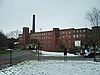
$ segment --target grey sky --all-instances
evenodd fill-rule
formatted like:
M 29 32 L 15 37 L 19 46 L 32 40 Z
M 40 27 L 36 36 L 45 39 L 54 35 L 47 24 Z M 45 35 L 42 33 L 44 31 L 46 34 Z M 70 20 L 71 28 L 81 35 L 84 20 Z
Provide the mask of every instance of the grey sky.
M 85 15 L 87 11 L 89 11 L 94 7 L 99 8 L 100 10 L 100 0 L 0 0 L 0 30 L 1 30 L 5 33 L 18 29 L 16 30 L 22 30 L 22 27 L 26 26 L 31 28 L 32 24 L 32 15 L 35 14 L 36 16 L 36 31 L 40 31 L 40 29 L 41 27 L 43 31 L 50 30 L 52 30 L 53 27 L 58 27 L 62 29 L 69 28 L 73 28 L 71 27 L 78 28 L 86 27 L 87 24 L 87 27 L 92 27 L 88 24 L 90 23 L 85 19 Z

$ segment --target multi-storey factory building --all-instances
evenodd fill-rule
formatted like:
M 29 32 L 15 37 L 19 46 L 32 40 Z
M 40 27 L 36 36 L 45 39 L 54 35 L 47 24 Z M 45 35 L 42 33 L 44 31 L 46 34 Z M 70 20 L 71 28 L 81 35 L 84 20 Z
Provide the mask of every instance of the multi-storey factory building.
M 77 50 L 77 49 L 86 47 L 90 45 L 91 43 L 91 37 L 90 37 L 92 33 L 94 34 L 95 33 L 91 30 L 93 29 L 93 30 L 96 28 L 94 27 L 91 29 L 85 28 L 76 29 L 74 28 L 70 28 L 68 29 L 66 25 L 66 29 L 54 28 L 52 29 L 54 30 L 47 31 L 43 31 L 41 30 L 43 29 L 39 29 L 42 31 L 39 32 L 35 32 L 35 15 L 33 15 L 33 23 L 32 27 L 33 26 L 31 31 L 29 33 L 29 28 L 27 27 L 23 27 L 23 33 L 21 34 L 19 34 L 19 41 L 20 45 L 29 45 L 33 43 L 35 43 L 39 45 L 41 48 L 42 46 L 42 50 L 55 51 L 62 51 L 64 47 L 67 47 L 70 51 Z M 100 39 L 99 37 L 98 39 Z

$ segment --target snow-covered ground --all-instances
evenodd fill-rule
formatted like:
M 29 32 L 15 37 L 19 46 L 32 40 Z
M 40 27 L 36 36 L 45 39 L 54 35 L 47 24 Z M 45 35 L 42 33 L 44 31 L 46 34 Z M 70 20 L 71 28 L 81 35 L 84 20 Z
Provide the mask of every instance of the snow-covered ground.
M 33 60 L 29 61 L 25 61 L 11 67 L 10 67 L 0 70 L 0 75 L 100 75 L 100 62 L 84 61 L 69 61 L 65 62 L 61 60 L 50 60 L 40 61 Z
M 12 67 L 8 67 L 4 69 L 0 70 L 0 75 L 100 75 L 100 62 L 86 61 L 70 61 L 64 62 L 64 60 L 46 60 L 42 61 L 30 60 L 31 61 L 26 61 L 16 64 L 18 65 L 13 65 Z M 64 56 L 63 52 L 53 52 L 41 51 L 39 52 L 43 54 L 40 55 L 45 56 Z M 77 55 L 71 54 L 67 53 L 67 56 L 79 56 Z

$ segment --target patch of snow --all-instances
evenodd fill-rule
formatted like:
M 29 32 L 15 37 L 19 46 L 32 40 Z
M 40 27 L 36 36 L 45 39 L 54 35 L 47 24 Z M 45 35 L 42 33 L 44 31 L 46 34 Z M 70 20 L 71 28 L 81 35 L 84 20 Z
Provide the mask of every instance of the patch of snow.
M 53 52 L 41 51 L 42 55 L 45 56 L 64 56 L 64 53 L 62 52 Z M 67 53 L 67 56 L 79 56 L 77 55 L 71 54 Z
M 43 51 L 39 50 L 39 53 L 43 54 L 40 56 L 64 56 L 64 53 L 62 52 L 53 52 Z M 68 53 L 67 53 L 67 56 L 78 56 L 80 55 L 76 55 Z M 35 51 L 34 49 L 33 51 Z
M 15 65 L 11 67 L 10 67 L 0 70 L 0 75 L 100 75 L 100 62 L 84 61 L 71 61 L 65 62 L 61 60 L 50 60 L 40 61 L 33 60 L 29 61 L 25 61 L 16 65 Z

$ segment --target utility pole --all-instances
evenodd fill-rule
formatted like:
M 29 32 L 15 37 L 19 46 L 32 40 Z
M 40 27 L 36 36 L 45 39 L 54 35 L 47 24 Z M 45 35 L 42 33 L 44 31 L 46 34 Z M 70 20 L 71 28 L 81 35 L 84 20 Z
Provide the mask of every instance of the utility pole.
M 40 45 L 38 45 L 40 47 L 40 50 L 42 50 L 42 28 L 39 29 L 41 30 L 41 40 L 40 40 L 41 42 Z M 38 61 L 41 60 L 39 59 L 39 49 L 38 49 Z M 41 46 L 40 46 L 41 45 Z
M 10 48 L 10 66 L 12 66 L 12 52 Z
M 40 48 L 42 51 L 42 28 L 40 28 L 41 32 L 41 48 Z
M 94 44 L 94 63 L 96 61 L 95 52 L 96 49 Z
M 39 60 L 39 48 L 38 50 L 38 62 Z

